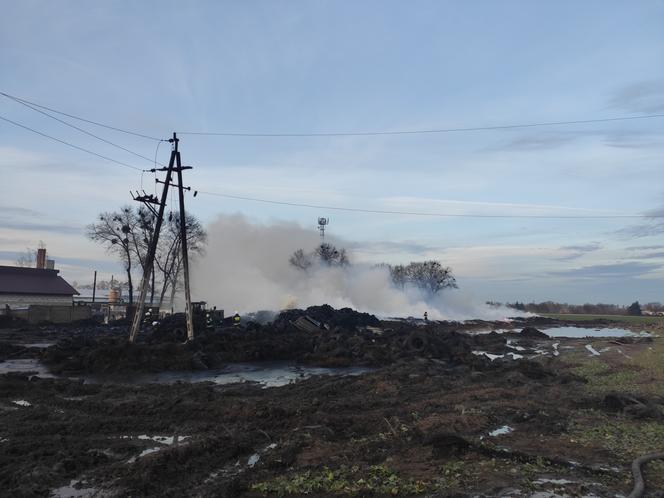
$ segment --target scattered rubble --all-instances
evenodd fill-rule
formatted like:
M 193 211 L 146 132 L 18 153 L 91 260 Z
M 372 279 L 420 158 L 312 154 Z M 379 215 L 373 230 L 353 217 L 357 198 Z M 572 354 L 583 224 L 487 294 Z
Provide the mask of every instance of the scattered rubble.
M 413 327 L 406 323 L 385 325 L 372 315 L 347 309 L 335 310 L 327 305 L 300 310 L 290 310 L 280 313 L 273 322 L 263 325 L 252 322 L 243 327 L 227 327 L 213 330 L 199 329 L 193 342 L 182 343 L 177 326 L 169 333 L 162 322 L 155 331 L 144 334 L 140 342 L 129 344 L 125 337 L 114 332 L 110 334 L 76 333 L 63 338 L 55 345 L 40 352 L 40 358 L 54 373 L 73 375 L 86 373 L 105 374 L 136 371 L 153 372 L 168 370 L 202 370 L 220 367 L 229 362 L 292 361 L 308 365 L 326 367 L 387 365 L 401 359 L 418 357 L 433 358 L 458 363 L 473 362 L 471 351 L 479 348 L 492 354 L 505 355 L 508 351 L 506 338 L 498 333 L 470 335 L 458 332 L 437 324 L 425 327 Z
M 550 337 L 541 331 L 534 327 L 529 326 L 522 329 L 520 333 L 520 336 L 528 338 L 543 339 L 547 339 Z

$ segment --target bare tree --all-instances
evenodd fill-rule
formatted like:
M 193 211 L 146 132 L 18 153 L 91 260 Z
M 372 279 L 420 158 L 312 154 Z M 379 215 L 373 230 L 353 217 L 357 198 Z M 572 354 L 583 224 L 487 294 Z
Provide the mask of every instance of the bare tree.
M 408 271 L 404 265 L 397 265 L 389 267 L 392 280 L 395 285 L 400 288 L 403 289 L 408 281 Z
M 429 260 L 429 261 L 410 263 L 406 269 L 409 281 L 421 288 L 431 295 L 434 295 L 444 288 L 458 288 L 455 277 L 453 276 L 451 268 L 442 266 L 439 261 Z
M 17 258 L 15 262 L 16 266 L 23 267 L 35 267 L 35 250 L 30 248 L 26 248 L 25 251 L 20 254 Z
M 88 226 L 87 237 L 106 246 L 108 251 L 119 256 L 125 267 L 129 292 L 129 303 L 133 304 L 133 290 L 132 271 L 136 263 L 144 271 L 146 266 L 149 247 L 154 236 L 155 216 L 148 210 L 142 207 L 135 209 L 129 206 L 124 206 L 118 212 L 100 214 L 98 222 Z M 178 213 L 170 213 L 164 225 L 155 256 L 155 267 L 151 275 L 151 290 L 150 301 L 154 303 L 154 297 L 157 290 L 157 274 L 160 278 L 159 305 L 163 304 L 165 294 L 171 289 L 171 301 L 173 300 L 182 268 L 180 221 Z M 193 215 L 186 215 L 188 245 L 190 256 L 202 252 L 207 235 L 202 225 Z
M 124 265 L 127 276 L 128 291 L 129 297 L 129 305 L 133 304 L 133 292 L 132 269 L 135 253 L 133 249 L 133 233 L 139 221 L 135 211 L 129 206 L 124 206 L 119 211 L 113 212 L 106 212 L 99 215 L 98 221 L 87 226 L 87 230 L 86 237 L 105 246 L 107 251 L 118 256 Z
M 323 265 L 329 266 L 344 267 L 350 264 L 345 248 L 338 249 L 334 246 L 328 243 L 321 243 L 312 253 L 305 253 L 301 248 L 294 252 L 289 259 L 290 264 L 297 268 L 306 272 L 313 264 L 317 261 Z
M 145 207 L 141 206 L 135 213 L 136 222 L 133 229 L 129 234 L 130 248 L 143 273 L 147 262 L 147 257 L 154 232 L 156 221 L 156 217 Z M 150 302 L 154 304 L 154 297 L 156 285 L 156 272 L 152 271 L 150 278 Z
M 182 251 L 180 221 L 179 213 L 172 213 L 168 218 L 165 232 L 161 235 L 155 259 L 155 266 L 160 271 L 161 289 L 159 299 L 159 306 L 163 304 L 166 293 L 170 291 L 170 306 L 172 307 L 175 296 L 180 287 L 180 280 L 182 269 Z M 187 212 L 185 217 L 188 251 L 190 258 L 203 253 L 205 244 L 207 240 L 207 233 L 198 219 Z
M 435 295 L 444 288 L 458 288 L 455 277 L 453 276 L 451 268 L 443 266 L 439 261 L 432 260 L 421 262 L 412 262 L 406 266 L 402 265 L 388 266 L 393 283 L 397 286 L 403 289 L 408 283 L 422 289 L 431 295 Z
M 313 262 L 311 256 L 305 253 L 302 249 L 299 249 L 293 253 L 289 260 L 290 264 L 295 267 L 306 272 L 312 266 Z
M 315 249 L 315 254 L 323 264 L 330 266 L 349 266 L 349 261 L 346 254 L 346 250 L 342 248 L 338 249 L 334 246 L 328 243 L 322 243 Z
M 25 251 L 19 254 L 15 262 L 15 265 L 21 267 L 30 267 L 34 268 L 36 265 L 36 254 L 37 250 L 33 248 L 26 247 Z M 45 249 L 46 247 L 43 241 L 40 239 L 38 246 L 39 249 Z

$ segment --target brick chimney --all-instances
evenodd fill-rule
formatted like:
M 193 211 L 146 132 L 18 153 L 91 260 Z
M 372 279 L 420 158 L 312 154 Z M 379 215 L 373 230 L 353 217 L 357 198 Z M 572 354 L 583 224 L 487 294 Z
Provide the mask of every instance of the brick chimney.
M 37 251 L 36 264 L 36 268 L 39 269 L 46 269 L 46 249 L 44 248 L 39 248 Z

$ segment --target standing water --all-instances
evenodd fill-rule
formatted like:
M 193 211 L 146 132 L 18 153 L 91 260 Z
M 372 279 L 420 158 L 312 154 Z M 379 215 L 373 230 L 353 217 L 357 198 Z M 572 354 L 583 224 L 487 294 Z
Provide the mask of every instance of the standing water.
M 86 383 L 103 383 L 107 382 L 133 384 L 189 382 L 213 382 L 217 384 L 227 384 L 247 382 L 254 382 L 265 387 L 277 387 L 282 386 L 317 375 L 329 375 L 336 376 L 359 375 L 372 369 L 361 367 L 328 368 L 304 366 L 286 362 L 263 362 L 261 363 L 232 363 L 221 369 L 197 371 L 168 371 L 146 374 L 145 373 L 107 376 L 103 375 L 90 375 L 76 376 L 76 378 L 83 378 Z M 7 373 L 32 373 L 39 377 L 48 378 L 57 377 L 50 373 L 44 364 L 34 359 L 18 359 L 0 362 L 0 374 Z

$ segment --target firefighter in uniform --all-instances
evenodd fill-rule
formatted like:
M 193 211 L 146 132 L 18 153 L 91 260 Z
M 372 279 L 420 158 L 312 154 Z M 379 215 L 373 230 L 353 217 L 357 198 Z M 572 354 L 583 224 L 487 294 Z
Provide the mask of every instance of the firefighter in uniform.
M 233 326 L 239 326 L 241 321 L 241 318 L 238 312 L 236 311 L 232 318 Z

